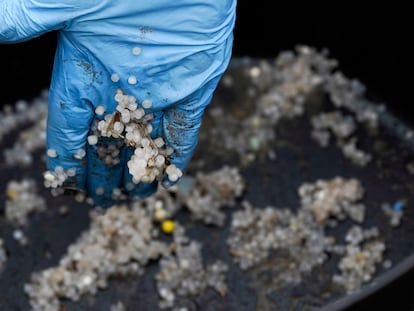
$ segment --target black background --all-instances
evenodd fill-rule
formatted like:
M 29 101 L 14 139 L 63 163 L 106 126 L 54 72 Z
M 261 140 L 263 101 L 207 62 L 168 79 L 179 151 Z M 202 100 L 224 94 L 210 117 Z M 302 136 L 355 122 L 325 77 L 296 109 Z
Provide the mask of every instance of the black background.
M 296 2 L 289 5 L 268 1 L 245 1 L 238 2 L 233 56 L 276 57 L 280 51 L 294 48 L 298 43 L 320 48 L 328 48 L 331 56 L 339 61 L 339 68 L 348 78 L 357 78 L 367 86 L 367 96 L 372 100 L 386 104 L 387 108 L 407 123 L 414 125 L 412 62 L 413 49 L 408 46 L 413 42 L 412 24 L 408 9 L 388 3 L 386 7 L 379 8 L 379 3 L 364 9 L 349 2 L 339 3 L 335 1 L 335 6 L 329 7 L 304 6 Z M 0 66 L 2 74 L 0 104 L 12 104 L 17 100 L 23 98 L 29 99 L 39 94 L 40 90 L 49 86 L 56 40 L 55 33 L 50 33 L 23 43 L 0 46 Z M 373 310 L 380 307 L 384 310 L 392 308 L 399 311 L 414 310 L 414 271 L 410 271 L 402 278 L 354 306 L 351 310 Z

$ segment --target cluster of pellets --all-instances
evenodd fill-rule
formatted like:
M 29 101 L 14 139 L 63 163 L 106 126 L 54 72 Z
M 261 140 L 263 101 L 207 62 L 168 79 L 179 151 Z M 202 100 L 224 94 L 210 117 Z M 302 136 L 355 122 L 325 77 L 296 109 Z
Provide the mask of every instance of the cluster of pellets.
M 384 253 L 386 248 L 385 243 L 379 240 L 379 233 L 377 228 L 363 229 L 359 226 L 355 226 L 350 228 L 345 237 L 346 244 L 343 248 L 344 252 L 339 262 L 338 267 L 340 271 L 340 274 L 335 274 L 332 278 L 333 282 L 341 285 L 346 289 L 347 293 L 351 293 L 360 288 L 365 283 L 371 281 L 376 271 L 379 264 L 383 262 Z
M 172 219 L 180 210 L 185 209 L 189 211 L 192 219 L 208 225 L 223 226 L 225 221 L 226 214 L 225 209 L 230 207 L 234 207 L 237 199 L 241 198 L 245 188 L 245 182 L 238 168 L 225 165 L 223 167 L 208 173 L 204 172 L 198 172 L 194 177 L 189 175 L 182 178 L 179 184 L 167 190 L 161 188 L 152 196 L 145 199 L 144 203 L 147 209 L 154 220 L 160 222 L 166 219 Z
M 267 61 L 262 61 L 258 64 L 248 68 L 247 74 L 251 80 L 252 88 L 249 95 L 258 96 L 257 100 L 258 112 L 269 121 L 273 125 L 277 124 L 280 119 L 285 118 L 291 118 L 303 115 L 305 108 L 306 99 L 319 87 L 322 81 L 318 72 L 312 69 L 314 61 L 309 48 L 302 46 L 297 48 L 298 56 L 290 51 L 282 52 L 271 64 Z M 330 62 L 317 63 L 324 68 L 331 65 Z
M 274 129 L 281 119 L 292 118 L 300 116 L 304 113 L 306 100 L 319 86 L 321 82 L 319 74 L 311 68 L 314 62 L 307 47 L 299 47 L 297 56 L 289 51 L 283 53 L 273 62 L 265 60 L 258 63 L 251 63 L 246 69 L 244 73 L 250 81 L 247 92 L 254 102 L 253 111 L 241 118 L 224 114 L 222 108 L 216 107 L 210 109 L 210 114 L 216 124 L 209 132 L 209 140 L 211 135 L 221 137 L 210 141 L 222 144 L 221 148 L 227 150 L 234 150 L 243 158 L 264 149 L 276 138 Z M 315 61 L 324 72 L 326 66 L 331 67 L 330 60 L 321 61 L 317 54 Z M 223 81 L 229 81 L 228 77 Z M 231 85 L 230 82 L 224 85 Z
M 247 91 L 253 102 L 253 111 L 241 117 L 236 113 L 227 116 L 220 107 L 211 107 L 209 114 L 215 124 L 205 139 L 210 139 L 210 134 L 221 138 L 212 140 L 216 143 L 222 144 L 221 149 L 236 151 L 242 159 L 242 163 L 249 163 L 257 152 L 269 147 L 276 138 L 275 133 L 275 128 L 282 119 L 290 119 L 303 115 L 307 107 L 306 102 L 316 93 L 325 93 L 336 108 L 347 110 L 352 116 L 342 117 L 336 112 L 329 118 L 341 118 L 341 124 L 334 124 L 326 120 L 326 116 L 316 117 L 314 121 L 315 128 L 312 136 L 324 146 L 329 142 L 328 128 L 336 135 L 351 135 L 356 125 L 354 119 L 376 129 L 378 122 L 378 113 L 385 107 L 368 105 L 365 99 L 365 88 L 358 80 L 346 78 L 337 68 L 338 62 L 328 57 L 328 50 L 319 51 L 307 46 L 297 46 L 295 51 L 285 51 L 279 54 L 274 61 L 262 60 L 257 63 L 247 58 L 245 73 L 250 81 Z M 349 138 L 339 145 L 344 155 L 353 162 L 360 165 L 365 165 L 370 161 L 371 156 L 357 148 L 355 136 Z M 232 86 L 231 76 L 227 75 L 223 79 L 223 86 Z
M 96 294 L 98 290 L 106 287 L 110 278 L 132 274 L 139 275 L 145 271 L 145 266 L 149 261 L 161 258 L 160 263 L 161 270 L 157 278 L 157 285 L 161 307 L 171 306 L 180 299 L 200 294 L 209 286 L 214 288 L 222 295 L 226 292 L 224 277 L 227 268 L 223 262 L 217 262 L 204 267 L 202 263 L 201 245 L 185 236 L 183 227 L 176 222 L 173 243 L 167 244 L 159 239 L 158 223 L 166 219 L 172 219 L 179 210 L 185 207 L 187 200 L 196 193 L 190 188 L 186 189 L 180 184 L 168 189 L 160 188 L 152 197 L 126 205 L 114 205 L 102 214 L 93 210 L 91 214 L 91 223 L 89 229 L 83 233 L 75 243 L 69 246 L 67 253 L 60 261 L 59 265 L 33 274 L 30 282 L 26 284 L 25 289 L 30 298 L 30 303 L 34 311 L 39 310 L 59 310 L 60 300 L 64 298 L 76 301 L 86 293 Z M 210 204 L 212 219 L 221 219 L 217 223 L 222 223 L 222 216 L 216 217 L 224 206 L 233 206 L 235 198 L 241 194 L 244 183 L 239 172 L 233 168 L 225 166 L 221 169 L 210 173 L 198 175 L 190 186 L 202 185 L 206 191 L 203 195 Z M 189 209 L 194 219 L 203 219 L 207 214 L 204 202 L 197 202 Z M 205 185 L 217 182 L 224 187 L 222 189 L 216 185 Z
M 32 124 L 31 128 L 20 132 L 18 139 L 16 139 L 13 147 L 3 150 L 3 154 L 6 165 L 11 166 L 21 165 L 26 166 L 31 164 L 33 160 L 32 154 L 34 151 L 44 147 L 46 143 L 46 131 L 47 103 L 48 91 L 43 91 L 41 95 L 30 102 L 30 103 L 24 100 L 17 101 L 14 110 L 10 107 L 6 106 L 0 114 L 0 143 L 4 136 L 13 130 L 17 130 L 20 126 Z
M 32 127 L 28 129 L 21 132 L 17 140 L 14 144 L 12 148 L 5 149 L 3 153 L 5 158 L 5 162 L 10 166 L 15 166 L 20 165 L 25 166 L 29 165 L 33 163 L 33 158 L 32 153 L 35 151 L 45 147 L 46 143 L 46 120 L 47 116 L 45 114 L 40 120 L 36 121 Z
M 205 141 L 213 145 L 215 152 L 221 152 L 225 153 L 229 151 L 236 152 L 240 158 L 242 163 L 251 163 L 254 159 L 256 154 L 263 150 L 267 149 L 271 142 L 275 141 L 276 136 L 272 125 L 267 122 L 263 117 L 253 115 L 240 120 L 229 114 L 224 113 L 223 107 L 212 107 L 209 111 L 209 117 L 213 120 L 214 124 L 207 133 L 200 133 L 200 142 Z
M 97 151 L 98 155 L 106 165 L 111 167 L 120 163 L 120 151 L 125 145 L 134 149 L 134 153 L 128 161 L 127 166 L 133 178 L 133 182 L 137 184 L 141 182 L 149 183 L 155 180 L 160 180 L 166 174 L 169 180 L 173 182 L 177 181 L 183 174 L 181 170 L 173 164 L 169 164 L 169 158 L 174 150 L 170 147 L 166 145 L 162 137 L 151 138 L 152 126 L 150 122 L 153 118 L 153 114 L 146 114 L 145 109 L 151 108 L 152 102 L 148 100 L 144 100 L 141 104 L 142 107 L 138 107 L 137 99 L 133 96 L 124 94 L 121 90 L 118 90 L 114 98 L 117 104 L 115 113 L 105 115 L 103 119 L 98 121 L 94 127 L 94 134 L 87 136 L 87 142 L 91 145 L 97 145 Z M 75 169 L 71 168 L 65 169 L 59 166 L 52 170 L 48 170 L 44 172 L 44 186 L 48 188 L 57 189 L 63 185 L 68 178 L 74 177 L 76 173 Z M 72 156 L 76 159 L 81 160 L 86 156 L 86 150 L 82 147 Z M 99 104 L 95 109 L 95 112 L 98 117 L 105 114 L 105 108 Z M 47 156 L 53 158 L 58 156 L 56 150 L 52 149 L 47 149 Z M 115 140 L 108 141 L 106 138 L 115 138 Z
M 40 272 L 33 273 L 29 283 L 25 283 L 25 292 L 29 296 L 31 306 L 34 311 L 52 311 L 60 310 L 60 299 L 64 298 L 77 301 L 85 294 L 96 294 L 98 290 L 106 288 L 110 277 L 130 275 L 139 275 L 143 273 L 145 265 L 151 260 L 157 259 L 163 252 L 167 251 L 167 246 L 162 242 L 154 239 L 158 234 L 157 228 L 153 224 L 146 211 L 141 205 L 129 207 L 124 205 L 110 207 L 104 214 L 92 212 L 90 228 L 79 236 L 76 242 L 69 246 L 66 254 L 61 259 L 58 266 L 50 268 Z
M 331 139 L 331 132 L 335 137 L 339 141 L 345 140 L 356 131 L 356 124 L 354 120 L 351 116 L 346 116 L 339 111 L 330 111 L 332 112 L 327 112 L 316 115 L 311 118 L 312 130 L 311 136 L 318 141 L 320 145 L 324 147 L 328 146 Z
M 365 206 L 361 203 L 357 203 L 363 198 L 364 190 L 359 180 L 354 178 L 346 179 L 340 177 L 336 177 L 330 180 L 318 180 L 313 183 L 304 183 L 300 186 L 298 191 L 301 199 L 301 206 L 302 208 L 311 212 L 314 218 L 318 223 L 323 224 L 329 221 L 332 216 L 339 220 L 349 218 L 358 223 L 363 223 L 365 216 Z
M 295 215 L 291 210 L 278 208 L 270 206 L 263 208 L 255 208 L 248 202 L 244 202 L 244 208 L 234 213 L 231 222 L 230 235 L 227 241 L 229 246 L 229 251 L 232 256 L 241 269 L 246 270 L 259 265 L 271 256 L 275 256 L 278 250 L 286 250 L 289 254 L 283 254 L 283 258 L 289 263 L 290 269 L 281 264 L 276 267 L 281 269 L 281 273 L 278 274 L 282 282 L 285 278 L 290 280 L 297 279 L 299 275 L 293 275 L 300 272 L 300 263 L 304 264 L 303 269 L 307 271 L 313 266 L 312 262 L 322 263 L 325 259 L 324 248 L 333 242 L 321 235 L 320 228 L 309 214 L 303 212 L 299 215 Z M 295 261 L 294 265 L 291 264 Z
M 345 158 L 350 159 L 352 163 L 353 163 L 360 166 L 364 166 L 368 164 L 371 160 L 372 159 L 372 155 L 358 148 L 357 143 L 357 139 L 358 138 L 354 137 L 353 138 L 349 140 L 349 141 L 342 145 L 340 145 L 340 148 Z
M 173 186 L 173 187 L 166 189 L 162 187 L 158 188 L 157 192 L 151 196 L 146 198 L 142 203 L 151 218 L 157 223 L 161 223 L 166 220 L 173 219 L 178 212 L 182 209 L 182 205 L 177 202 L 176 197 L 177 190 L 177 186 Z
M 5 215 L 7 220 L 15 225 L 22 226 L 27 225 L 29 216 L 36 212 L 43 212 L 46 208 L 46 203 L 44 198 L 37 193 L 37 186 L 35 180 L 27 178 L 20 181 L 14 180 L 8 181 L 6 192 Z
M 190 212 L 192 219 L 197 220 L 210 225 L 223 226 L 225 218 L 224 208 L 234 206 L 235 200 L 241 196 L 245 188 L 245 183 L 238 169 L 234 167 L 224 166 L 222 168 L 208 173 L 199 172 L 195 177 L 187 176 L 182 179 L 179 184 L 169 190 L 159 189 L 157 193 L 143 202 L 153 219 L 157 222 L 173 218 L 178 211 L 185 208 Z M 161 308 L 173 307 L 177 310 L 185 310 L 178 305 L 181 300 L 199 295 L 208 287 L 212 287 L 222 295 L 225 295 L 227 288 L 225 281 L 225 274 L 227 267 L 224 262 L 219 261 L 204 267 L 201 254 L 201 244 L 186 237 L 183 226 L 177 224 L 174 230 L 174 241 L 172 245 L 172 252 L 163 253 L 160 262 L 160 270 L 156 277 L 158 292 L 160 299 L 159 304 Z M 172 199 L 171 193 L 174 194 L 175 199 Z
M 66 170 L 61 166 L 56 166 L 52 172 L 52 170 L 48 170 L 43 173 L 43 183 L 46 188 L 52 188 L 52 190 L 56 190 L 57 191 L 52 193 L 60 194 L 60 190 L 64 191 L 59 187 L 63 185 L 66 180 L 70 177 L 74 177 L 76 173 L 75 169 L 74 168 L 70 168 Z M 50 152 L 50 150 L 47 151 Z
M 227 286 L 225 276 L 228 269 L 227 265 L 221 261 L 217 261 L 205 267 L 202 256 L 201 249 L 202 245 L 199 242 L 190 240 L 186 235 L 183 227 L 178 226 L 174 233 L 174 241 L 172 245 L 173 252 L 168 253 L 164 253 L 159 263 L 160 269 L 155 277 L 157 284 L 157 289 L 160 299 L 159 305 L 162 309 L 171 307 L 180 308 L 180 299 L 195 297 L 204 292 L 207 287 L 211 287 L 223 296 L 227 293 Z
M 343 179 L 339 177 L 327 181 L 319 180 L 314 183 L 303 184 L 298 190 L 302 204 L 295 214 L 291 209 L 271 207 L 255 208 L 248 202 L 244 202 L 244 209 L 233 214 L 228 241 L 230 255 L 234 256 L 234 261 L 244 270 L 250 270 L 261 265 L 267 260 L 279 258 L 278 264 L 271 268 L 279 271 L 273 281 L 276 288 L 288 284 L 297 284 L 301 282 L 304 274 L 326 262 L 329 254 L 341 255 L 339 266 L 341 274 L 334 276 L 332 280 L 344 286 L 348 292 L 357 289 L 364 283 L 371 279 L 376 270 L 376 265 L 382 261 L 385 244 L 376 239 L 379 234 L 377 228 L 364 231 L 358 223 L 346 236 L 346 245 L 342 245 L 332 236 L 326 235 L 326 229 L 346 219 L 359 223 L 364 220 L 363 212 L 365 207 L 359 202 L 362 198 L 363 192 L 361 184 L 355 179 Z M 358 261 L 359 252 L 363 253 L 364 260 Z M 355 235 L 359 232 L 361 237 Z
M 354 135 L 357 128 L 356 122 L 353 116 L 344 114 L 338 110 L 339 111 L 334 111 L 317 114 L 311 118 L 311 122 L 312 128 L 311 137 L 318 142 L 320 146 L 327 147 L 330 142 L 332 134 L 334 135 L 337 145 L 340 149 L 345 157 L 351 160 L 355 164 L 362 166 L 366 166 L 372 158 L 370 154 L 357 148 L 357 137 Z
M 238 169 L 234 167 L 225 166 L 218 170 L 208 173 L 198 172 L 195 178 L 189 178 L 182 181 L 180 187 L 178 194 L 178 199 L 190 212 L 193 219 L 203 221 L 204 223 L 219 226 L 224 226 L 225 214 L 223 210 L 226 207 L 231 207 L 235 205 L 236 199 L 241 197 L 245 189 L 245 182 Z
M 223 208 L 233 206 L 244 190 L 245 184 L 237 168 L 225 167 L 221 170 L 184 177 L 178 185 L 169 190 L 161 189 L 148 199 L 129 205 L 118 205 L 110 208 L 103 214 L 91 213 L 91 225 L 68 250 L 57 267 L 34 273 L 25 287 L 33 310 L 59 310 L 60 299 L 79 300 L 85 293 L 94 294 L 107 286 L 110 278 L 130 274 L 141 275 L 148 261 L 159 258 L 160 269 L 156 279 L 161 308 L 177 306 L 182 299 L 200 294 L 210 285 L 222 295 L 226 294 L 225 274 L 228 267 L 220 261 L 204 267 L 201 254 L 201 245 L 185 236 L 183 228 L 176 222 L 173 244 L 159 241 L 158 222 L 172 218 L 182 208 L 188 208 L 193 219 L 220 226 L 224 225 L 225 215 Z M 342 256 L 338 266 L 341 273 L 333 276 L 333 280 L 351 292 L 370 280 L 383 258 L 385 248 L 375 227 L 367 230 L 355 225 L 347 234 L 343 245 L 332 237 L 326 235 L 325 229 L 347 219 L 362 224 L 365 216 L 365 206 L 359 202 L 364 192 L 359 180 L 337 178 L 330 180 L 304 184 L 298 189 L 302 204 L 295 214 L 292 210 L 273 207 L 255 208 L 248 202 L 244 202 L 244 209 L 233 213 L 228 243 L 230 253 L 242 269 L 256 267 L 274 255 L 281 254 L 283 263 L 274 268 L 280 270 L 276 279 L 279 283 L 300 283 L 303 274 L 326 262 L 329 253 Z M 270 145 L 276 138 L 274 128 L 282 118 L 293 118 L 304 114 L 306 98 L 319 88 L 326 92 L 336 107 L 350 111 L 356 117 L 346 116 L 338 111 L 319 115 L 312 119 L 314 130 L 312 136 L 325 146 L 329 143 L 331 132 L 341 143 L 341 149 L 346 157 L 362 165 L 369 161 L 369 156 L 356 147 L 356 140 L 353 136 L 358 122 L 365 122 L 374 128 L 377 124 L 377 110 L 364 107 L 364 87 L 357 80 L 350 80 L 337 71 L 333 74 L 337 61 L 326 58 L 326 52 L 318 53 L 313 49 L 304 46 L 296 48 L 296 53 L 289 51 L 281 53 L 274 62 L 262 61 L 249 67 L 246 71 L 252 85 L 247 91 L 255 102 L 252 112 L 240 120 L 216 106 L 209 110 L 216 123 L 208 132 L 208 139 L 223 145 L 221 149 L 234 149 L 244 158 Z M 174 165 L 168 165 L 168 158 L 174 150 L 167 147 L 161 137 L 151 138 L 152 128 L 150 122 L 153 116 L 144 112 L 153 105 L 149 100 L 142 101 L 140 108 L 135 98 L 118 91 L 114 98 L 118 104 L 115 113 L 107 115 L 96 125 L 97 132 L 87 138 L 89 144 L 98 146 L 98 154 L 108 166 L 119 164 L 119 150 L 125 145 L 136 149 L 127 165 L 136 183 L 156 180 L 165 172 L 173 182 L 183 175 Z M 16 113 L 9 107 L 0 112 L 0 138 L 27 122 L 40 122 L 31 129 L 37 133 L 39 140 L 34 140 L 29 131 L 22 133 L 17 144 L 4 155 L 8 164 L 30 163 L 29 153 L 44 143 L 44 120 L 47 109 L 47 92 L 29 106 L 23 101 L 16 103 Z M 21 183 L 12 181 L 7 188 L 6 217 L 21 225 L 26 224 L 29 213 L 44 210 L 44 204 L 34 191 L 35 187 L 25 180 Z M 54 171 L 44 172 L 44 186 L 56 189 L 75 174 L 75 170 L 57 167 Z M 390 216 L 390 225 L 395 226 L 400 223 L 402 211 L 388 205 L 382 207 L 385 213 Z M 7 258 L 0 238 L 0 268 Z M 73 156 L 81 160 L 85 155 L 85 149 L 81 149 Z M 108 136 L 117 139 L 115 144 L 102 144 Z M 111 306 L 112 311 L 125 309 L 121 303 Z M 97 106 L 96 115 L 104 115 L 104 106 Z M 56 157 L 56 150 L 48 149 L 47 156 Z M 19 240 L 23 232 L 15 230 L 14 237 Z
M 324 90 L 329 96 L 330 99 L 334 106 L 339 109 L 345 109 L 353 114 L 357 121 L 366 125 L 371 128 L 378 128 L 378 123 L 379 113 L 385 109 L 385 105 L 369 105 L 366 99 L 366 94 L 365 96 L 366 88 L 362 83 L 356 79 L 349 79 L 340 71 L 336 70 L 335 72 L 325 77 L 324 82 L 322 85 Z
M 130 172 L 133 177 L 133 182 L 137 184 L 141 182 L 151 182 L 162 177 L 165 173 L 171 181 L 176 182 L 182 175 L 181 170 L 174 165 L 168 163 L 168 158 L 173 152 L 172 148 L 166 146 L 164 139 L 161 137 L 152 138 L 150 134 L 153 130 L 150 122 L 153 118 L 153 114 L 146 114 L 144 109 L 148 109 L 152 107 L 152 102 L 148 100 L 144 100 L 141 104 L 142 107 L 138 107 L 138 102 L 134 96 L 124 94 L 121 90 L 118 90 L 115 96 L 115 100 L 117 103 L 116 111 L 112 114 L 107 114 L 103 120 L 99 121 L 97 126 L 100 136 L 123 139 L 126 145 L 134 148 L 134 153 L 127 163 Z M 89 142 L 97 143 L 99 139 L 94 136 L 88 138 Z M 111 161 L 108 165 L 113 164 Z
M 28 123 L 34 123 L 39 120 L 43 120 L 47 113 L 47 108 L 48 90 L 43 90 L 39 96 L 32 101 L 30 103 L 24 100 L 20 100 L 16 102 L 14 110 L 11 106 L 5 106 L 1 112 L 0 110 L 0 143 L 5 136 L 14 130 L 18 129 L 22 126 Z

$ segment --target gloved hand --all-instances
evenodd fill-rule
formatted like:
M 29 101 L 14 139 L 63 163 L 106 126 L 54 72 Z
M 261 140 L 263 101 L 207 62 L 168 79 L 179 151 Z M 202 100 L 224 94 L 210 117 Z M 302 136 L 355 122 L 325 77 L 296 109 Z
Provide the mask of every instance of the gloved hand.
M 162 136 L 167 144 L 174 149 L 170 161 L 183 171 L 193 155 L 204 110 L 211 100 L 215 89 L 231 58 L 236 0 L 183 0 L 178 3 L 168 0 L 137 1 L 133 0 L 64 0 L 56 2 L 48 0 L 0 0 L 0 42 L 7 43 L 25 41 L 51 31 L 57 31 L 58 43 L 50 87 L 47 130 L 47 170 L 52 171 L 70 171 L 69 177 L 60 187 L 86 191 L 98 205 L 107 206 L 112 204 L 113 189 L 121 189 L 135 198 L 144 198 L 156 191 L 159 182 L 133 184 L 126 164 L 134 149 L 118 145 L 116 141 L 109 139 L 96 145 L 88 145 L 87 140 L 97 119 L 101 119 L 105 116 L 96 114 L 104 106 L 105 114 L 114 113 L 117 104 L 114 98 L 117 90 L 136 98 L 139 105 L 151 103 L 145 112 L 154 114 L 152 137 Z M 98 155 L 98 148 L 101 143 L 116 144 L 121 163 L 111 166 L 106 165 Z M 164 178 L 167 186 L 173 184 Z

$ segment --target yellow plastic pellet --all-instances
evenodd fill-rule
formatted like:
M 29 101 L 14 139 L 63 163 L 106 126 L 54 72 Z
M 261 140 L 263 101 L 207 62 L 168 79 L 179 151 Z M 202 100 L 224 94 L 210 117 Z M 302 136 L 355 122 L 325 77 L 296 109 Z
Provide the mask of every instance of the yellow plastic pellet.
M 175 223 L 173 221 L 169 220 L 165 220 L 164 222 L 163 220 L 161 227 L 163 232 L 169 234 L 173 232 L 175 228 Z

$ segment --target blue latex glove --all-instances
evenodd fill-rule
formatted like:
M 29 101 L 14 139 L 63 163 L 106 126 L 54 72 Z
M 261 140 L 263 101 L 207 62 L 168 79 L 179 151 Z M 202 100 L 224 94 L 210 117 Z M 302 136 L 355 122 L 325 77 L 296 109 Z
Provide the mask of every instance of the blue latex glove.
M 56 150 L 59 157 L 47 159 L 47 168 L 52 171 L 58 166 L 75 169 L 76 175 L 66 181 L 63 187 L 84 190 L 101 206 L 112 205 L 111 196 L 113 188 L 129 188 L 129 194 L 141 199 L 150 195 L 157 190 L 158 182 L 134 185 L 133 189 L 125 186 L 132 184 L 126 163 L 132 152 L 131 148 L 122 147 L 120 154 L 121 163 L 112 167 L 107 166 L 98 158 L 96 146 L 91 146 L 86 142 L 95 118 L 95 108 L 99 105 L 105 106 L 105 113 L 114 113 L 116 105 L 114 98 L 117 88 L 126 94 L 135 96 L 140 104 L 145 100 L 152 100 L 153 106 L 145 112 L 155 114 L 153 136 L 163 136 L 167 144 L 175 150 L 170 161 L 181 169 L 185 169 L 196 147 L 198 132 L 204 110 L 211 100 L 219 80 L 226 69 L 231 56 L 235 15 L 236 0 L 181 0 L 177 2 L 166 0 L 141 1 L 137 0 L 64 0 L 56 2 L 49 0 L 0 0 L 0 42 L 8 43 L 25 41 L 57 29 L 58 39 L 49 97 L 47 132 L 47 148 Z M 73 157 L 81 148 L 86 150 L 86 158 L 80 160 Z M 96 189 L 105 190 L 103 194 L 96 194 Z

